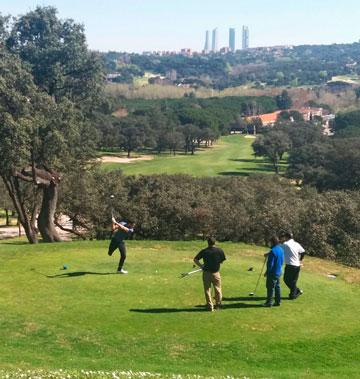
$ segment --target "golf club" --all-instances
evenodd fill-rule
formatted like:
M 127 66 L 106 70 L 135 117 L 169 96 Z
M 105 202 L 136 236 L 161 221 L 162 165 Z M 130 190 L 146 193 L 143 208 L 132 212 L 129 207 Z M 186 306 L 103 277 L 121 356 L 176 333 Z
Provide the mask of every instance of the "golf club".
M 180 278 L 184 278 L 185 277 L 201 271 L 203 270 L 200 268 L 198 269 L 193 271 L 182 273 L 181 272 Z
M 257 290 L 260 280 L 261 277 L 264 269 L 267 258 L 267 255 L 264 260 L 264 262 L 260 273 L 255 287 L 254 292 L 250 292 L 249 295 L 250 296 L 254 296 Z
M 111 211 L 111 216 L 112 220 L 114 218 L 114 214 L 113 201 L 115 197 L 113 194 L 111 195 L 110 195 Z

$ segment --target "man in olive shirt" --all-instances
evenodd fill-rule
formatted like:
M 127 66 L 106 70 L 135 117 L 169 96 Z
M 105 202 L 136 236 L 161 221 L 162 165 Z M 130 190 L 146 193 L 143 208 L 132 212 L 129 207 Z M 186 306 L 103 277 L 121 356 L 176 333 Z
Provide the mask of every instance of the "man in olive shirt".
M 221 286 L 220 265 L 226 258 L 223 250 L 215 246 L 215 239 L 211 237 L 207 239 L 208 247 L 202 250 L 196 255 L 194 259 L 194 263 L 203 270 L 203 281 L 206 303 L 207 309 L 212 312 L 214 309 L 211 292 L 211 285 L 214 285 L 216 306 L 218 310 L 221 306 L 222 295 Z M 204 264 L 199 263 L 202 258 L 204 263 Z

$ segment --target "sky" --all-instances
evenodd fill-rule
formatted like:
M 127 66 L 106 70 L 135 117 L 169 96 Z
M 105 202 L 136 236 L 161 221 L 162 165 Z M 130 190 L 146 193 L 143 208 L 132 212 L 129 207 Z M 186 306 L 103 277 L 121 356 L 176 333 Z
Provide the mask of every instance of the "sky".
M 27 13 L 39 6 L 56 6 L 60 18 L 65 19 L 70 18 L 84 25 L 89 48 L 101 51 L 122 51 L 135 52 L 165 50 L 178 51 L 182 48 L 189 48 L 200 52 L 204 46 L 206 30 L 211 30 L 217 27 L 219 35 L 219 47 L 228 46 L 228 32 L 230 27 L 236 28 L 236 47 L 241 48 L 241 27 L 247 25 L 250 31 L 250 47 L 284 45 L 350 43 L 360 40 L 360 11 L 359 0 L 216 0 L 41 0 L 0 0 L 0 12 L 4 15 L 10 14 L 16 16 Z

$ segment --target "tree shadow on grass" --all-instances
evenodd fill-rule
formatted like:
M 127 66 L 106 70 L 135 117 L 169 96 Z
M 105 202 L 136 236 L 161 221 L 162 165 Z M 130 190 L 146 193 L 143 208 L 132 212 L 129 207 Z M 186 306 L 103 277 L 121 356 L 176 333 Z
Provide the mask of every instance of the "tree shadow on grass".
M 263 159 L 259 160 L 253 159 L 235 159 L 231 158 L 227 160 L 235 162 L 252 163 L 257 163 L 255 164 L 262 163 L 267 163 L 267 161 Z
M 15 241 L 17 242 L 12 241 L 13 237 L 5 239 L 0 239 L 0 243 L 2 244 L 18 246 L 29 245 L 29 242 L 27 241 Z M 17 238 L 16 236 L 15 238 Z
M 233 171 L 227 171 L 223 172 L 218 172 L 217 175 L 226 176 L 241 176 L 246 177 L 250 175 L 251 174 L 247 172 Z

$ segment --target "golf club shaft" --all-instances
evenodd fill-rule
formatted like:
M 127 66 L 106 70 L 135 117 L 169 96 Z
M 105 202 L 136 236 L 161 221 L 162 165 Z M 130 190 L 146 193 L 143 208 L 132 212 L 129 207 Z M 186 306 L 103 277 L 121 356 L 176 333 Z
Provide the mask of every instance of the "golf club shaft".
M 268 257 L 265 257 L 264 262 L 262 266 L 262 268 L 259 276 L 257 281 L 255 289 L 253 293 L 255 294 L 257 290 L 261 277 L 262 276 L 265 265 L 267 258 Z
M 184 278 L 185 277 L 201 271 L 203 270 L 201 268 L 190 272 L 183 273 L 181 274 L 181 278 Z
M 198 269 L 187 273 L 187 275 L 189 275 L 202 271 L 202 269 L 200 268 Z

